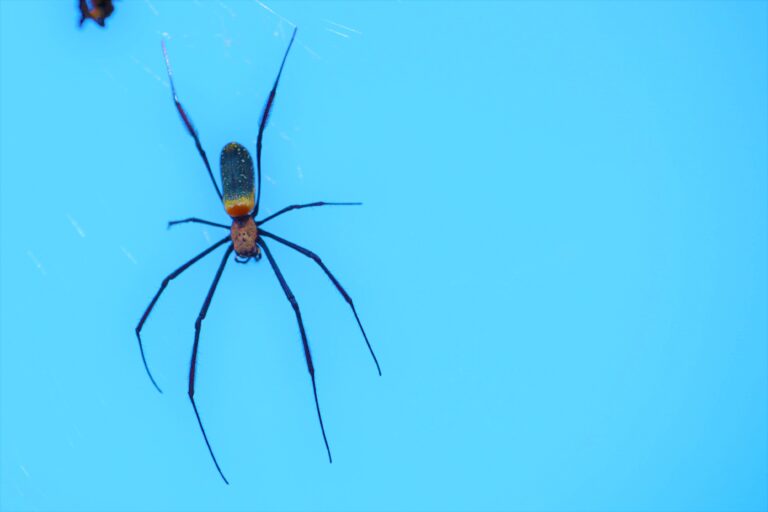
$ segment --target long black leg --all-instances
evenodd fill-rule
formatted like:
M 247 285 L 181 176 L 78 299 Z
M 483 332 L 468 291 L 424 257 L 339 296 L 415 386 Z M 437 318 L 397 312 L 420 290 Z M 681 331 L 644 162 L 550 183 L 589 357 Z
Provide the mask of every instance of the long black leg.
M 285 63 L 296 34 L 297 29 L 294 28 L 290 41 L 285 53 L 278 73 L 274 82 L 273 87 L 270 92 L 261 116 L 259 129 L 257 139 L 257 168 L 258 188 L 253 216 L 257 215 L 259 209 L 261 188 L 261 166 L 260 162 L 261 158 L 263 133 L 266 126 L 273 103 L 280 78 Z
M 381 370 L 377 359 L 365 332 L 351 298 L 338 281 L 322 261 L 320 257 L 311 251 L 262 229 L 259 229 L 260 235 L 268 237 L 293 249 L 310 258 L 316 262 L 326 274 L 351 308 L 360 329 L 364 337 L 367 346 L 376 366 L 379 375 L 381 376 Z
M 204 224 L 212 226 L 219 227 L 226 229 L 230 229 L 230 226 L 201 219 L 193 217 L 192 218 L 188 218 L 180 220 L 172 221 L 168 222 L 168 228 L 178 224 L 187 223 L 197 223 Z
M 163 393 L 155 381 L 148 367 L 146 360 L 140 333 L 144 324 L 160 296 L 170 281 L 178 276 L 195 263 L 231 239 L 227 237 L 219 241 L 184 264 L 164 279 L 160 287 L 142 316 L 135 330 L 139 345 L 142 360 L 146 371 L 152 383 L 158 391 Z
M 330 462 L 332 463 L 332 458 L 324 427 L 317 394 L 314 369 L 311 355 L 298 303 L 278 267 L 271 253 L 263 239 L 259 239 L 259 244 L 266 255 L 277 277 L 284 292 L 295 312 L 299 327 L 307 365 L 311 378 L 317 413 L 323 438 Z
M 222 199 L 222 194 L 212 172 L 211 167 L 206 154 L 200 142 L 197 131 L 193 125 L 191 120 L 180 103 L 174 85 L 170 63 L 164 41 L 161 42 L 169 80 L 171 87 L 174 102 L 176 106 L 177 110 L 189 133 L 195 140 L 196 147 L 203 160 L 210 178 L 220 199 Z
M 225 483 L 229 484 L 218 463 L 210 444 L 203 426 L 194 398 L 194 393 L 196 362 L 201 324 L 207 313 L 211 300 L 229 257 L 234 248 L 231 244 L 226 251 L 208 293 L 202 308 L 195 323 L 195 335 L 190 367 L 188 393 L 199 425 L 209 452 L 218 471 Z
M 259 225 L 263 224 L 272 219 L 289 211 L 299 209 L 329 205 L 342 206 L 350 205 L 351 206 L 362 205 L 362 202 L 326 202 L 321 201 L 305 204 L 297 204 L 288 206 L 269 216 L 257 222 Z M 255 217 L 255 213 L 253 216 Z

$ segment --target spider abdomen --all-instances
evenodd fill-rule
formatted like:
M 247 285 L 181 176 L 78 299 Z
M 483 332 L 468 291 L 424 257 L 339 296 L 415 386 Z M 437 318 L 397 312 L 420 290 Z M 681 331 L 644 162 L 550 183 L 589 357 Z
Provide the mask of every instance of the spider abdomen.
M 232 142 L 224 147 L 221 153 L 220 164 L 223 189 L 223 198 L 225 210 L 232 218 L 236 218 L 248 215 L 253 209 L 255 205 L 254 184 L 254 172 L 253 161 L 247 149 L 238 143 Z
M 237 255 L 244 258 L 254 257 L 258 257 L 259 253 L 259 248 L 256 242 L 258 237 L 258 232 L 257 225 L 251 217 L 248 215 L 234 219 L 231 228 L 231 238 Z

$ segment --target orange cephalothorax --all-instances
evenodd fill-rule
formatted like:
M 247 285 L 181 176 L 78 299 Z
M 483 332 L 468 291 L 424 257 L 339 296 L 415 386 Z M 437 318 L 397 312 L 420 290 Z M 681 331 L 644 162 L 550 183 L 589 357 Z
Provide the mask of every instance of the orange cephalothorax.
M 255 205 L 253 160 L 246 148 L 235 142 L 228 144 L 222 149 L 220 160 L 224 207 L 227 212 L 232 218 L 236 218 L 248 215 L 253 209 Z
M 248 258 L 249 257 L 258 257 L 260 251 L 257 243 L 258 231 L 257 226 L 253 219 L 249 216 L 245 216 L 234 219 L 231 228 L 231 237 L 235 251 L 240 257 Z

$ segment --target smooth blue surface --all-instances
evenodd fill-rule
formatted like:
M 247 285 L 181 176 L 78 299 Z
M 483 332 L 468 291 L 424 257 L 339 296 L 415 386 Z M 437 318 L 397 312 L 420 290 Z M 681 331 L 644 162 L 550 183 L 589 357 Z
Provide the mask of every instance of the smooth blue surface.
M 149 361 L 165 393 L 156 394 L 142 368 L 133 328 L 164 276 L 225 233 L 193 224 L 166 231 L 166 221 L 192 215 L 227 222 L 192 143 L 173 107 L 159 44 L 165 33 L 177 87 L 217 171 L 219 149 L 234 139 L 254 150 L 258 118 L 289 36 L 291 26 L 257 2 L 120 1 L 105 31 L 90 22 L 79 32 L 74 2 L 1 1 L 1 129 L 0 506 L 1 510 L 765 510 L 768 506 L 768 291 L 768 8 L 765 2 L 341 3 L 266 4 L 300 27 L 265 138 L 263 206 L 267 214 L 294 202 L 360 200 L 365 206 L 297 211 L 271 223 L 272 230 L 319 253 L 353 296 L 384 369 L 379 379 L 348 307 L 312 261 L 271 244 L 304 311 L 334 463 L 326 461 L 295 318 L 266 262 L 228 266 L 203 326 L 196 397 L 230 487 L 223 485 L 210 460 L 185 393 L 194 322 L 222 251 L 171 283 L 143 330 Z

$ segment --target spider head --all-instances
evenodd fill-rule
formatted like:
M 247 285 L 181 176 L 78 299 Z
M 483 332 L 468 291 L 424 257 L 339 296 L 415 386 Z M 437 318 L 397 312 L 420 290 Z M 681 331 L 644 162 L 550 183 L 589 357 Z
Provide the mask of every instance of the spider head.
M 248 258 L 253 257 L 258 259 L 260 256 L 260 250 L 257 244 L 258 234 L 257 225 L 250 216 L 246 215 L 234 219 L 231 228 L 231 237 L 236 254 L 243 258 Z

